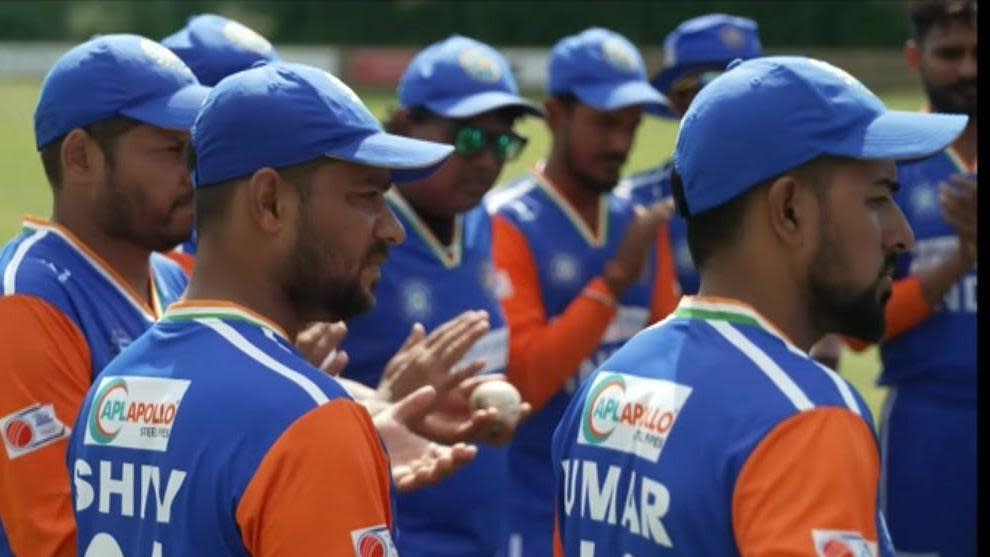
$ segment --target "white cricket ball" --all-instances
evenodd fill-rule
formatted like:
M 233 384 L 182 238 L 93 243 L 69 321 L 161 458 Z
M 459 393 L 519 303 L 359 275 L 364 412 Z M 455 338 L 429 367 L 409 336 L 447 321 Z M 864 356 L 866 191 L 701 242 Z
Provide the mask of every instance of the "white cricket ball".
M 489 381 L 483 383 L 474 389 L 469 399 L 469 405 L 472 412 L 481 409 L 496 408 L 498 420 L 511 427 L 515 426 L 519 419 L 522 399 L 518 390 L 512 385 L 505 381 Z

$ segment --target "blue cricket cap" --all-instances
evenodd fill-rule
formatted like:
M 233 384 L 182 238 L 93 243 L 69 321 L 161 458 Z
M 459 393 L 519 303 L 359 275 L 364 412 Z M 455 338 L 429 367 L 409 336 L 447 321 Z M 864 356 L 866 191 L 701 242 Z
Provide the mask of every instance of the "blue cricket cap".
M 250 68 L 257 61 L 274 61 L 279 59 L 278 54 L 269 41 L 253 30 L 236 21 L 214 14 L 203 14 L 191 17 L 184 28 L 163 39 L 161 43 L 174 52 L 187 64 L 202 84 L 212 86 L 230 74 Z
M 435 171 L 453 150 L 452 146 L 384 133 L 379 123 L 353 91 L 336 77 L 320 69 L 296 63 L 273 62 L 236 73 L 220 81 L 207 98 L 193 127 L 192 142 L 196 155 L 196 167 L 192 173 L 193 187 L 200 188 L 247 176 L 264 167 L 279 168 L 304 163 L 324 156 L 371 166 L 392 169 L 395 182 L 420 180 Z
M 578 34 L 566 37 L 557 42 L 552 51 L 548 66 L 548 96 L 572 93 L 583 103 L 599 110 L 615 110 L 634 105 L 657 105 L 664 102 L 664 98 L 647 82 L 644 62 L 636 47 L 622 35 L 606 29 L 593 27 Z
M 925 157 L 944 149 L 963 131 L 969 117 L 963 115 L 931 114 L 887 110 L 883 102 L 847 72 L 820 60 L 793 56 L 778 56 L 732 62 L 726 71 L 698 93 L 681 122 L 674 155 L 675 167 L 682 179 L 684 198 L 689 214 L 698 214 L 723 204 L 768 180 L 821 156 L 835 156 L 869 160 L 880 159 L 907 160 Z
M 401 77 L 398 87 L 399 101 L 402 106 L 408 108 L 422 106 L 434 113 L 449 118 L 467 118 L 496 109 L 508 107 L 518 107 L 526 113 L 543 117 L 542 111 L 529 101 L 519 95 L 519 90 L 508 62 L 503 55 L 488 45 L 473 39 L 455 34 L 420 51 L 413 59 Z
M 159 43 L 138 35 L 126 34 L 110 34 L 96 37 L 71 49 L 58 59 L 45 77 L 34 116 L 36 143 L 39 150 L 75 129 L 119 115 L 158 127 L 184 131 L 190 128 L 209 89 L 201 85 L 187 66 L 173 53 Z
M 762 47 L 758 34 L 757 22 L 747 18 L 723 14 L 709 14 L 684 21 L 674 30 L 666 36 L 663 46 L 663 68 L 650 81 L 656 89 L 665 95 L 669 93 L 670 88 L 676 81 L 689 72 L 711 68 L 724 69 L 727 64 L 736 59 L 749 59 L 762 55 Z M 654 111 L 655 115 L 670 119 L 678 118 L 669 108 Z

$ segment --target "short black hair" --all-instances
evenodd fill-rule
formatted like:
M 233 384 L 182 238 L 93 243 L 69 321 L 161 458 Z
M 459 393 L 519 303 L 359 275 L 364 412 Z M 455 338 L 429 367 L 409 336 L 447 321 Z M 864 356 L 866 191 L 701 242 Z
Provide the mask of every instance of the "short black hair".
M 953 22 L 957 22 L 975 28 L 977 24 L 977 0 L 908 0 L 908 12 L 913 34 L 915 40 L 920 42 L 924 40 L 929 32 L 933 27 L 946 25 Z
M 81 127 L 81 128 L 94 139 L 107 161 L 108 166 L 112 168 L 115 162 L 114 152 L 118 139 L 127 132 L 141 125 L 141 122 L 124 116 L 115 116 Z M 60 189 L 62 177 L 60 154 L 65 134 L 41 149 L 40 153 L 43 169 L 51 187 L 55 191 Z
M 578 104 L 581 102 L 577 95 L 572 92 L 568 91 L 554 95 L 552 96 L 569 112 Z
M 843 158 L 828 156 L 820 156 L 795 168 L 778 174 L 749 189 L 744 193 L 720 205 L 696 214 L 691 213 L 687 205 L 682 180 L 675 167 L 671 169 L 671 188 L 678 214 L 685 218 L 687 233 L 687 245 L 696 269 L 701 270 L 704 266 L 718 250 L 731 246 L 738 240 L 747 208 L 758 192 L 771 184 L 780 177 L 788 174 L 797 176 L 803 182 L 811 186 L 814 192 L 820 199 L 824 198 L 827 184 L 831 182 L 831 171 Z
M 195 218 L 197 234 L 201 236 L 204 230 L 223 220 L 226 215 L 237 186 L 247 176 L 243 176 L 195 189 L 194 197 L 195 207 Z M 320 157 L 313 160 L 298 164 L 279 168 L 278 170 L 287 181 L 291 183 L 304 201 L 309 197 L 311 190 L 313 173 L 322 163 L 333 160 L 325 157 Z M 187 165 L 190 173 L 196 172 L 197 156 L 191 143 L 187 149 Z

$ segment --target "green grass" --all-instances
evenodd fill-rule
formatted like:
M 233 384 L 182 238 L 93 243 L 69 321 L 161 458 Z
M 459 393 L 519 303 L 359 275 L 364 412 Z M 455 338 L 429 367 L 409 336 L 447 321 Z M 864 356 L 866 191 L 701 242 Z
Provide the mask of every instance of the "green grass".
M 51 197 L 34 143 L 32 120 L 40 82 L 36 80 L 8 80 L 0 82 L 0 161 L 5 183 L 0 189 L 0 238 L 9 238 L 19 230 L 21 217 L 26 213 L 46 217 L 50 214 Z M 628 161 L 626 172 L 631 173 L 656 165 L 671 153 L 676 135 L 676 125 L 672 122 L 647 117 L 639 128 L 636 144 Z M 876 416 L 886 391 L 873 385 L 880 366 L 876 349 L 870 349 L 861 354 L 845 351 L 840 362 L 840 372 L 854 383 L 865 397 Z M 518 127 L 518 131 L 529 138 L 528 148 L 519 159 L 507 165 L 500 177 L 503 182 L 519 176 L 545 155 L 548 149 L 548 136 L 541 120 L 527 117 Z M 917 110 L 922 104 L 923 99 L 918 91 L 898 91 L 883 95 L 888 107 L 905 110 Z M 373 113 L 383 118 L 394 104 L 394 94 L 389 91 L 366 91 L 361 95 Z

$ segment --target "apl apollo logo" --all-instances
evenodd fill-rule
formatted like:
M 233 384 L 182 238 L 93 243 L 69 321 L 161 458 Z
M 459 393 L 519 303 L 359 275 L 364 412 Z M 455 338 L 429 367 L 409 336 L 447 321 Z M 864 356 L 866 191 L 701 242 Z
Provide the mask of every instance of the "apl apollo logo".
M 92 402 L 87 423 L 85 443 L 165 451 L 178 411 L 180 403 L 189 385 L 189 380 L 126 376 L 128 377 L 108 377 L 103 379 Z
M 656 462 L 676 421 L 679 413 L 691 392 L 691 387 L 665 380 L 653 379 L 618 373 L 602 373 L 594 381 L 587 395 L 578 438 L 578 444 L 598 446 L 638 455 Z

